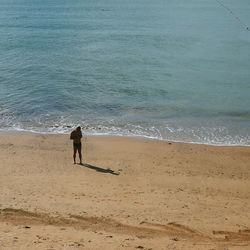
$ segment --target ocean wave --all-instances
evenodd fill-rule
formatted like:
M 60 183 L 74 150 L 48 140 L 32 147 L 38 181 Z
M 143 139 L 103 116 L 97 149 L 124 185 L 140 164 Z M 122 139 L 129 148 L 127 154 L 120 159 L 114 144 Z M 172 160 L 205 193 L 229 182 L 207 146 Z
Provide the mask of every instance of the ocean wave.
M 4 126 L 0 127 L 0 133 L 20 132 L 27 133 L 25 132 L 48 134 L 68 134 L 76 127 L 80 125 L 82 128 L 83 134 L 87 136 L 108 136 L 131 137 L 139 137 L 167 141 L 191 143 L 198 144 L 221 145 L 234 146 L 232 145 L 250 146 L 250 135 L 247 130 L 240 133 L 232 133 L 233 129 L 231 130 L 225 127 L 217 127 L 213 128 L 203 127 L 190 128 L 168 126 L 141 125 L 128 123 L 121 124 L 115 126 L 111 124 L 90 124 L 78 122 L 77 123 L 71 122 L 73 123 L 56 123 L 53 125 L 48 125 L 31 126 L 33 125 L 25 126 L 19 123 L 14 124 L 11 126 Z

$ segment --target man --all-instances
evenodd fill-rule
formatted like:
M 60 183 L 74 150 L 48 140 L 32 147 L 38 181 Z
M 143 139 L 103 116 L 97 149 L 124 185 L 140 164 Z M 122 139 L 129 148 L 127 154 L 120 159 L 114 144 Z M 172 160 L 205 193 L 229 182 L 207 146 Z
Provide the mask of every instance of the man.
M 76 155 L 77 151 L 78 151 L 80 162 L 81 165 L 82 163 L 82 157 L 81 150 L 82 144 L 81 146 L 81 141 L 82 135 L 81 128 L 80 126 L 78 127 L 73 131 L 72 131 L 70 135 L 70 139 L 73 140 L 73 145 L 74 155 L 73 153 L 74 164 L 76 164 Z

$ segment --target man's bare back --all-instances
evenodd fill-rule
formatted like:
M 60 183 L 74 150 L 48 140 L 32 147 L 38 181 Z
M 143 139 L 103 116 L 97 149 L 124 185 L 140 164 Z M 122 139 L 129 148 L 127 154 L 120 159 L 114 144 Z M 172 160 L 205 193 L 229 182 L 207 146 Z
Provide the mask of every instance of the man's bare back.
M 75 129 L 77 130 L 72 131 L 70 137 L 71 140 L 73 140 L 73 143 L 80 143 L 81 141 L 82 135 L 81 130 Z

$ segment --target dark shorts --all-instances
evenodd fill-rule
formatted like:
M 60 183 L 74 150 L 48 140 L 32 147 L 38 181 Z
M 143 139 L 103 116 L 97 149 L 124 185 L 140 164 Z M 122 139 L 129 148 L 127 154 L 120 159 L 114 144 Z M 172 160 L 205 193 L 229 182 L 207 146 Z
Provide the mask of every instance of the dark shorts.
M 81 142 L 79 143 L 73 143 L 74 148 L 79 149 L 81 149 Z

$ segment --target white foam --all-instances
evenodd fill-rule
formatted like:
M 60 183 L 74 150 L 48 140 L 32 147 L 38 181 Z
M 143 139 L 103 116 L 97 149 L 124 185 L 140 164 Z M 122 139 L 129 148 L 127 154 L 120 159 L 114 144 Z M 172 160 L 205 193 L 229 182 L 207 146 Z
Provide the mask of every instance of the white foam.
M 164 129 L 154 126 L 148 127 L 144 127 L 140 125 L 126 124 L 122 127 L 101 125 L 97 126 L 83 125 L 83 134 L 91 136 L 108 136 L 131 137 L 138 137 L 164 141 L 182 142 L 186 143 L 199 144 L 203 144 L 221 146 L 250 146 L 250 138 L 248 137 L 243 138 L 239 136 L 234 136 L 227 134 L 225 134 L 226 130 L 225 128 L 214 128 L 208 129 L 204 128 L 200 128 L 196 130 L 192 129 L 176 128 L 169 127 L 165 126 Z M 74 128 L 80 124 L 63 124 L 59 125 L 58 122 L 55 126 L 51 127 L 29 127 L 25 128 L 19 125 L 16 125 L 12 127 L 0 129 L 0 133 L 10 133 L 14 132 L 21 133 L 25 133 L 32 132 L 30 133 L 49 134 L 67 134 L 71 132 L 73 128 Z

